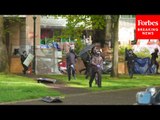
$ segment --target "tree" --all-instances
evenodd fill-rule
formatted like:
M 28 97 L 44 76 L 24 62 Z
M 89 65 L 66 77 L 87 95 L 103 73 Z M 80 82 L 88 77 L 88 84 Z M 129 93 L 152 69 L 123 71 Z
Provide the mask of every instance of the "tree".
M 10 33 L 9 29 L 8 29 L 10 24 L 12 24 L 16 22 L 18 22 L 24 24 L 18 16 L 13 16 L 4 18 L 1 14 L 0 16 L 0 57 L 1 55 L 0 60 L 0 72 L 3 72 L 8 73 L 9 71 L 9 65 L 10 51 L 6 48 L 9 48 L 9 46 L 7 45 L 5 37 L 7 33 Z
M 106 39 L 106 27 L 107 21 L 106 19 L 107 15 L 63 15 L 60 17 L 66 18 L 67 22 L 67 29 L 64 30 L 67 30 L 63 33 L 66 35 L 72 37 L 70 38 L 75 38 L 75 37 L 77 34 L 79 38 L 82 37 L 82 31 L 84 31 L 86 29 L 90 29 L 94 32 L 92 32 L 93 39 L 92 37 L 93 43 L 98 42 L 100 42 L 102 47 L 103 47 L 104 44 Z M 112 38 L 111 37 L 113 44 L 113 60 L 112 58 L 113 67 L 111 75 L 111 77 L 118 77 L 118 33 L 119 19 L 119 15 L 110 15 L 111 20 Z
M 69 38 L 73 40 L 73 39 L 77 39 L 78 40 L 82 39 L 83 33 L 83 32 L 88 30 L 92 30 L 93 31 L 89 34 L 92 36 L 92 40 L 94 40 L 91 42 L 95 43 L 97 42 L 101 43 L 101 46 L 103 46 L 105 42 L 105 34 L 106 20 L 106 16 L 104 15 L 58 15 L 53 17 L 58 18 L 60 17 L 65 18 L 67 22 L 66 27 L 63 31 L 61 37 L 62 38 Z
M 4 37 L 4 20 L 2 14 L 0 17 L 0 57 L 1 55 L 0 60 L 0 72 L 9 72 L 9 69 L 8 56 L 6 45 Z
M 101 42 L 101 47 L 105 47 L 104 46 L 106 40 L 106 36 L 105 38 L 106 34 L 106 15 L 95 15 L 97 16 L 92 16 L 91 18 L 93 29 L 94 27 L 93 31 L 93 35 L 92 33 L 93 39 L 93 43 L 99 42 L 100 44 Z
M 119 15 L 111 15 L 112 31 L 113 35 L 112 33 L 112 38 L 113 42 L 112 40 L 113 44 L 113 54 L 112 63 L 112 67 L 113 69 L 112 70 L 111 77 L 118 77 L 118 47 L 119 49 L 118 40 L 118 30 L 119 26 L 118 28 L 119 24 Z

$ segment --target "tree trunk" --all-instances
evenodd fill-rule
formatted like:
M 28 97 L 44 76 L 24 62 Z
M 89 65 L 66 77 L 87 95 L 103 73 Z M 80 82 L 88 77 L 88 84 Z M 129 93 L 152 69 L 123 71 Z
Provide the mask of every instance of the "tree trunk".
M 4 24 L 3 17 L 4 16 L 0 16 L 0 57 L 1 55 L 0 60 L 0 72 L 9 72 L 8 58 L 6 44 L 5 45 L 4 35 L 3 28 L 4 30 L 4 26 L 3 22 Z
M 113 52 L 112 65 L 113 69 L 112 70 L 111 77 L 118 77 L 118 47 L 119 49 L 118 40 L 118 32 L 119 26 L 118 28 L 119 24 L 119 15 L 113 15 L 111 16 L 112 22 L 113 34 L 112 38 L 113 36 Z

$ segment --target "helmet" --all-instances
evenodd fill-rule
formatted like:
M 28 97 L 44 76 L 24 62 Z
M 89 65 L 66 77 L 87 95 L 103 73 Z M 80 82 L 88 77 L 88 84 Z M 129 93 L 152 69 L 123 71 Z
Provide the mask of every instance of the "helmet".
M 158 48 L 155 48 L 155 52 L 159 52 Z
M 132 51 L 134 50 L 130 49 L 127 51 L 131 54 L 134 52 Z

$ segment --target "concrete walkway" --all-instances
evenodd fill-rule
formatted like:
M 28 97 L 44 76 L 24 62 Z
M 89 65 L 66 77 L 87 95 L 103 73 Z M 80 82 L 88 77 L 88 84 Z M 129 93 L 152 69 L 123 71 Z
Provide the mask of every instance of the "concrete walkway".
M 66 88 L 66 89 L 65 93 L 67 93 L 67 95 L 63 98 L 60 99 L 64 102 L 60 103 L 47 103 L 41 100 L 41 98 L 39 99 L 24 101 L 8 103 L 4 104 L 11 105 L 135 105 L 136 101 L 136 93 L 140 91 L 144 91 L 146 89 L 138 89 L 126 90 L 108 91 L 94 92 L 82 91 L 79 89 L 76 90 L 75 88 Z M 65 89 L 61 89 L 61 93 Z

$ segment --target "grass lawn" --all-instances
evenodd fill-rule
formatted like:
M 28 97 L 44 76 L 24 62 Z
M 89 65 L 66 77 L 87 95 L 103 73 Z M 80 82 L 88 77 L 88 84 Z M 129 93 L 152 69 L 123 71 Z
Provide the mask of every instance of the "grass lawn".
M 32 79 L 15 75 L 7 74 L 9 75 L 4 74 L 0 74 L 0 102 L 6 102 L 24 100 L 38 98 L 48 96 L 58 96 L 63 95 L 57 91 L 52 90 L 48 88 L 47 87 L 47 86 L 41 83 L 37 83 L 37 81 L 32 80 Z M 102 88 L 98 88 L 94 81 L 92 85 L 94 86 L 91 88 L 89 88 L 89 80 L 86 80 L 84 75 L 77 75 L 77 79 L 76 80 L 72 79 L 69 82 L 66 75 L 45 75 L 45 77 L 53 78 L 58 80 L 59 82 L 63 82 L 67 84 L 68 86 L 82 88 L 87 89 L 92 91 L 109 90 L 126 89 L 135 88 L 139 88 L 153 86 L 160 86 L 160 75 L 134 75 L 133 79 L 130 79 L 128 75 L 120 75 L 119 78 L 112 78 L 108 75 L 103 75 L 102 78 Z
M 57 96 L 62 95 L 59 92 L 51 90 L 52 89 L 47 88 L 44 84 L 38 83 L 35 81 L 29 78 L 19 76 L 15 75 L 13 75 L 7 74 L 9 75 L 4 74 L 0 74 L 0 102 L 6 102 L 22 100 L 38 98 L 48 96 Z
M 153 86 L 160 86 L 160 75 L 134 75 L 133 79 L 130 79 L 128 75 L 119 75 L 119 78 L 112 78 L 108 75 L 103 75 L 102 78 L 102 88 L 98 88 L 96 84 L 95 86 L 95 81 L 93 81 L 92 86 L 94 87 L 90 88 L 89 87 L 89 78 L 87 81 L 84 76 L 85 75 L 77 75 L 77 79 L 75 80 L 68 81 L 67 76 L 65 75 L 47 75 L 48 77 L 57 79 L 58 80 L 65 82 L 68 86 L 75 87 L 83 88 L 88 89 L 93 91 L 106 90 L 111 90 L 122 89 L 135 88 L 139 88 Z

